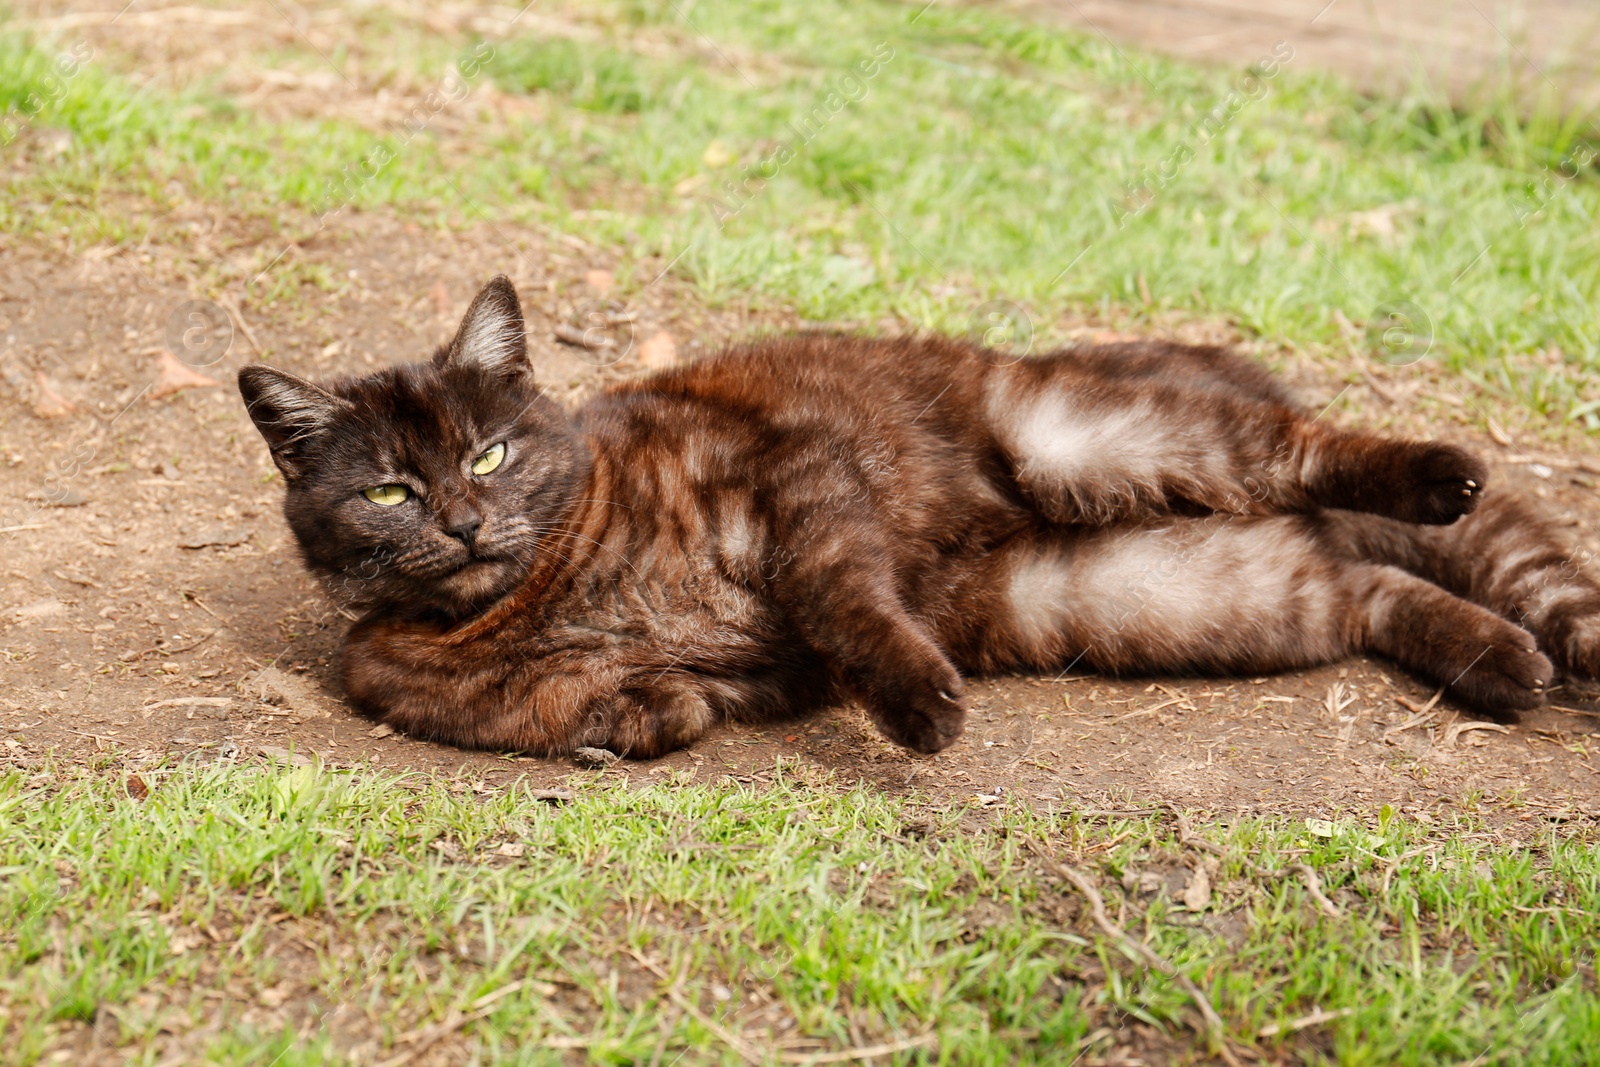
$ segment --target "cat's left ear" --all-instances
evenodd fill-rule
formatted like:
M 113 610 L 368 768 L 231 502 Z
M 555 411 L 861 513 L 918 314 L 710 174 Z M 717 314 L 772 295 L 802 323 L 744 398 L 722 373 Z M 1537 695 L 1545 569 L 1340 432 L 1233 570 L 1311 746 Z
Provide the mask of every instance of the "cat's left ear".
M 509 279 L 502 275 L 494 278 L 478 293 L 467 311 L 455 337 L 436 362 L 446 366 L 473 367 L 490 372 L 510 375 L 531 370 L 527 357 L 524 321 L 516 292 Z

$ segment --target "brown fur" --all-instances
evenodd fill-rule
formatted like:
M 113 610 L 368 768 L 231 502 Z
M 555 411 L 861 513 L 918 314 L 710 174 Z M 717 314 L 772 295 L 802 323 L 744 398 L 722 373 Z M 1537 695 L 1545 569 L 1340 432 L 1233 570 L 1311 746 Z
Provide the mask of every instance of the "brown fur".
M 432 362 L 320 388 L 264 367 L 242 371 L 241 387 L 289 482 L 288 514 L 310 565 L 368 612 L 346 638 L 343 669 L 350 698 L 363 712 L 415 735 L 475 747 L 557 754 L 588 744 L 643 758 L 692 743 L 714 722 L 793 716 L 853 694 L 888 738 L 922 752 L 939 751 L 962 734 L 964 673 L 1024 670 L 1270 672 L 1376 651 L 1443 683 L 1474 708 L 1502 714 L 1539 704 L 1555 667 L 1591 676 L 1600 671 L 1600 590 L 1550 524 L 1514 496 L 1482 496 L 1486 468 L 1461 448 L 1342 431 L 1305 417 L 1262 370 L 1221 350 L 1153 341 L 1072 349 L 1001 368 L 966 344 L 935 338 L 872 339 L 810 334 L 752 343 L 691 365 L 612 387 L 570 416 L 537 394 L 527 367 L 515 294 L 498 278 L 477 298 L 456 341 Z M 359 497 L 364 486 L 403 479 L 414 484 L 415 509 L 387 513 Z M 504 469 L 478 479 L 462 467 L 498 435 L 511 442 Z

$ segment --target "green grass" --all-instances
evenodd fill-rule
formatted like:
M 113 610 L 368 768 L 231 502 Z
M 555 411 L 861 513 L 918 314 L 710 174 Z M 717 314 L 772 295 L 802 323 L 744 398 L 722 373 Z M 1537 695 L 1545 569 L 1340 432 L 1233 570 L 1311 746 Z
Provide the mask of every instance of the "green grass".
M 746 1045 L 761 1059 L 925 1037 L 898 1062 L 1059 1064 L 1094 1056 L 1139 1021 L 1198 1057 L 1186 996 L 1097 935 L 1025 840 L 1099 876 L 1113 914 L 1207 991 L 1234 1044 L 1277 1061 L 1395 1064 L 1600 1063 L 1595 962 L 1600 862 L 1591 840 L 1559 830 L 1523 844 L 1475 825 L 1341 824 L 1326 837 L 1293 820 L 1213 823 L 1200 832 L 1228 849 L 1211 909 L 1199 917 L 1138 888 L 1140 874 L 1180 874 L 1206 856 L 1178 845 L 1169 820 L 1039 816 L 1019 807 L 935 812 L 931 836 L 908 831 L 929 806 L 782 770 L 761 790 L 671 782 L 643 789 L 581 778 L 572 803 L 551 807 L 520 789 L 475 792 L 460 782 L 326 771 L 156 770 L 141 802 L 117 775 L 59 767 L 45 775 L 0 777 L 0 1016 L 7 1062 L 32 1063 L 88 1041 L 87 1024 L 145 1064 L 173 1039 L 215 1063 L 374 1062 L 415 1048 L 428 1027 L 479 1014 L 445 1037 L 486 1062 L 736 1063 Z M 1340 359 L 1348 321 L 1363 326 L 1387 303 L 1421 308 L 1433 361 L 1559 427 L 1600 430 L 1594 314 L 1600 281 L 1591 131 L 1549 109 L 1363 98 L 1290 58 L 1271 78 L 1183 64 L 981 10 L 869 2 L 551 3 L 537 15 L 575 27 L 571 37 L 524 31 L 488 43 L 421 32 L 396 13 L 364 8 L 348 17 L 369 76 L 435 85 L 453 61 L 534 109 L 494 121 L 473 96 L 419 131 L 365 126 L 342 111 L 269 123 L 211 81 L 169 91 L 143 90 L 114 36 L 67 78 L 51 64 L 67 42 L 0 34 L 2 240 L 183 244 L 164 216 L 190 199 L 229 208 L 250 263 L 197 265 L 209 283 L 239 286 L 331 213 L 380 209 L 443 227 L 504 218 L 581 236 L 619 259 L 622 292 L 636 292 L 670 261 L 704 301 L 782 304 L 811 319 L 968 331 L 973 307 L 996 296 L 1025 306 L 1043 342 L 1068 315 L 1215 317 Z M 254 306 L 311 297 L 336 283 L 323 263 L 276 266 L 247 293 Z M 1253 875 L 1243 857 L 1272 868 L 1295 857 L 1315 867 L 1343 914 L 1323 916 L 1298 882 Z M 258 55 L 288 70 L 321 71 L 322 56 L 280 40 Z M 1296 1034 L 1257 1036 L 1320 1010 L 1333 1016 Z
M 33 154 L 9 176 L 0 222 L 15 231 L 64 226 L 82 236 L 134 242 L 175 196 L 200 196 L 279 219 L 290 232 L 308 232 L 329 208 L 387 206 L 437 223 L 470 224 L 483 212 L 575 232 L 619 252 L 625 289 L 649 281 L 668 259 L 712 302 L 764 299 L 814 319 L 873 323 L 884 319 L 964 333 L 977 303 L 996 296 L 1024 305 L 1042 339 L 1070 311 L 1229 317 L 1247 331 L 1342 354 L 1347 323 L 1367 324 L 1398 303 L 1443 367 L 1560 425 L 1600 431 L 1595 375 L 1600 351 L 1593 310 L 1600 298 L 1600 189 L 1588 160 L 1600 138 L 1549 108 L 1519 111 L 1506 93 L 1477 108 L 1446 108 L 1430 97 L 1371 101 L 1278 50 L 1273 77 L 1188 65 L 982 10 L 846 0 L 811 3 L 619 0 L 539 9 L 586 31 L 571 40 L 525 29 L 479 53 L 482 78 L 539 102 L 539 115 L 491 124 L 464 102 L 464 134 L 378 132 L 337 117 L 267 124 L 211 86 L 166 96 L 132 88 L 112 50 L 86 66 L 35 122 L 73 131 L 73 146 L 60 157 Z M 427 72 L 474 53 L 475 40 L 422 37 L 389 55 L 394 20 L 379 12 L 353 28 L 384 61 Z M 13 37 L 0 52 L 0 99 L 18 100 L 45 76 L 48 54 Z M 376 152 L 393 157 L 373 178 L 329 192 Z M 321 58 L 274 45 L 273 60 L 315 69 Z M 1375 336 L 1356 335 L 1357 346 L 1385 358 Z M 791 126 L 810 114 L 810 137 Z
M 920 1037 L 929 1043 L 893 1057 L 904 1064 L 1061 1064 L 1141 1020 L 1198 1052 L 1188 1001 L 1173 983 L 1143 971 L 1097 934 L 1027 846 L 1029 840 L 1098 877 L 1113 916 L 1192 977 L 1217 1005 L 1233 1043 L 1274 1059 L 1381 1064 L 1600 1063 L 1595 965 L 1600 859 L 1592 845 L 1556 830 L 1519 844 L 1465 822 L 1453 827 L 1245 820 L 1202 832 L 1227 848 L 1206 913 L 1180 911 L 1168 891 L 1141 891 L 1138 875 L 1181 872 L 1207 855 L 1178 845 L 1170 819 L 1045 816 L 1020 807 L 936 810 L 779 766 L 763 789 L 671 781 L 643 788 L 580 775 L 568 804 L 539 802 L 526 789 L 323 769 L 179 768 L 142 772 L 149 797 L 132 799 L 123 776 L 65 769 L 0 778 L 0 1014 L 9 1062 L 27 1064 L 85 1037 L 88 1019 L 135 1063 L 156 1062 L 161 1045 L 178 1039 L 209 1063 L 368 1063 L 408 1049 L 407 1036 L 482 1008 L 445 1038 L 466 1047 L 451 1063 L 650 1062 L 737 1063 L 737 1042 L 761 1059 Z M 1297 880 L 1262 879 L 1246 871 L 1243 856 L 1271 868 L 1297 858 L 1313 866 L 1343 914 L 1325 918 Z M 1286 1037 L 1255 1036 L 1321 1009 L 1335 1018 Z

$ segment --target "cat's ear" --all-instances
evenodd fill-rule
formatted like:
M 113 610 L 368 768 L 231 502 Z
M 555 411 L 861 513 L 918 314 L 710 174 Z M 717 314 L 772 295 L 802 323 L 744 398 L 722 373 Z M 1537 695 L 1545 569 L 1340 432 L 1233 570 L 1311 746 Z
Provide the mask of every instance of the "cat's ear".
M 479 292 L 468 309 L 455 337 L 443 354 L 442 365 L 469 367 L 508 375 L 531 370 L 527 355 L 524 321 L 516 292 L 509 279 L 502 275 L 494 278 Z
M 349 402 L 285 371 L 259 364 L 242 367 L 238 375 L 239 389 L 251 418 L 268 445 L 274 462 L 288 481 L 297 478 L 302 471 L 301 462 L 305 444 L 325 431 L 338 416 L 350 408 Z

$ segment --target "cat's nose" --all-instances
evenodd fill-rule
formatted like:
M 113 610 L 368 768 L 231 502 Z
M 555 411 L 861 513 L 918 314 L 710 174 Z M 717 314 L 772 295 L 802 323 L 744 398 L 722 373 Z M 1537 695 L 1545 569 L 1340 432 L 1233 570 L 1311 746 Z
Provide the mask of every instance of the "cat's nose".
M 459 540 L 468 547 L 472 547 L 475 537 L 482 523 L 481 516 L 476 510 L 468 508 L 465 512 L 446 517 L 446 531 L 450 536 Z

